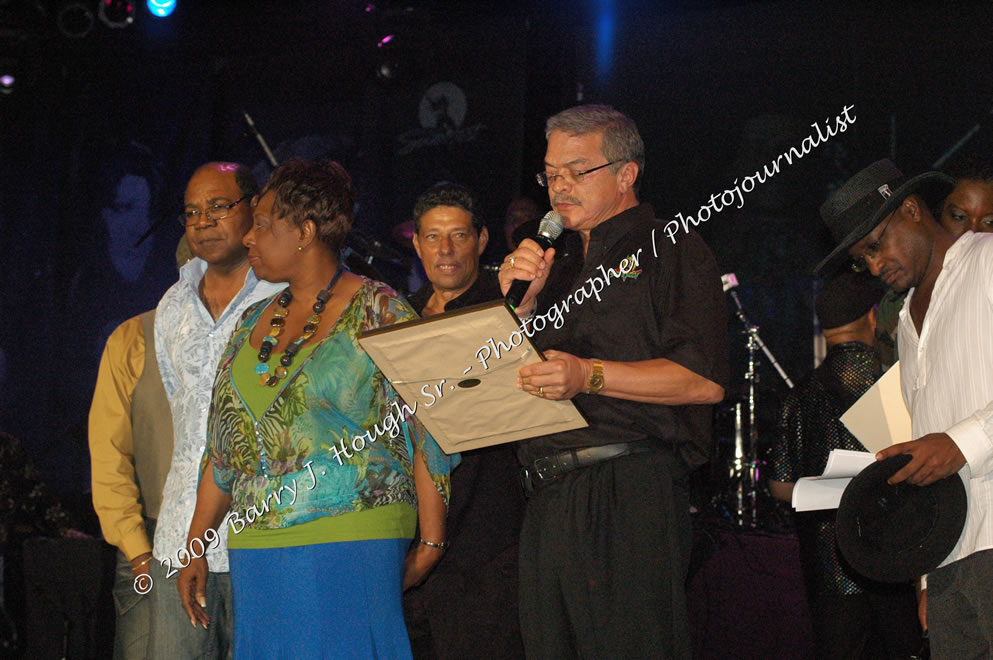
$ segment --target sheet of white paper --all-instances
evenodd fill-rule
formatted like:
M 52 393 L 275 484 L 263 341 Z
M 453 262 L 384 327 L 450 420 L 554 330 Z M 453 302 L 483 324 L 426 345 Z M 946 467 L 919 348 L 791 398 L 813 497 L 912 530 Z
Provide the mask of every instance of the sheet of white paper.
M 852 478 L 821 479 L 808 477 L 798 480 L 793 491 L 793 507 L 797 512 L 837 508 L 844 490 Z
M 844 490 L 853 477 L 875 461 L 874 453 L 837 449 L 831 451 L 825 470 L 821 476 L 804 477 L 795 482 L 792 498 L 793 508 L 797 511 L 807 511 L 837 508 Z
M 890 445 L 912 440 L 911 431 L 911 420 L 901 392 L 899 362 L 896 362 L 855 404 L 839 418 L 851 433 L 870 451 L 874 453 Z
M 830 452 L 826 467 L 820 478 L 837 478 L 852 477 L 856 475 L 863 469 L 875 461 L 874 454 L 870 452 L 835 449 Z

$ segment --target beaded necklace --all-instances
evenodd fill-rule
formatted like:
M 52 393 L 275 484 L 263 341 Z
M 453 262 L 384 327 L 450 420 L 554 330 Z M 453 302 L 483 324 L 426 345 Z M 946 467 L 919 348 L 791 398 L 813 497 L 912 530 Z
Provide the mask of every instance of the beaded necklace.
M 268 360 L 279 341 L 278 337 L 284 329 L 289 305 L 293 298 L 288 286 L 277 299 L 277 307 L 270 322 L 271 328 L 268 335 L 264 337 L 258 355 L 259 363 L 255 368 L 255 373 L 259 375 L 259 386 L 275 387 L 279 381 L 287 376 L 290 365 L 303 344 L 314 335 L 320 324 L 322 312 L 331 296 L 331 292 L 344 270 L 344 265 L 340 264 L 328 286 L 317 294 L 315 303 L 312 308 L 314 313 L 306 320 L 302 333 L 299 338 L 289 344 L 280 358 L 280 365 L 271 370 Z

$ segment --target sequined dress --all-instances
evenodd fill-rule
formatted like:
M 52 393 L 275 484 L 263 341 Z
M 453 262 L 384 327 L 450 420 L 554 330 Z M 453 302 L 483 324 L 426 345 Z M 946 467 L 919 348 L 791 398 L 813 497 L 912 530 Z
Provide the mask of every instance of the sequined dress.
M 831 346 L 823 363 L 803 380 L 787 395 L 782 408 L 778 425 L 778 436 L 772 452 L 773 480 L 793 483 L 801 477 L 822 474 L 831 449 L 866 450 L 837 418 L 881 376 L 882 370 L 879 356 L 871 347 L 861 342 L 854 341 Z M 812 594 L 851 595 L 861 593 L 860 580 L 844 568 L 835 543 L 835 510 L 798 513 L 796 520 L 801 549 L 801 558 L 808 590 Z

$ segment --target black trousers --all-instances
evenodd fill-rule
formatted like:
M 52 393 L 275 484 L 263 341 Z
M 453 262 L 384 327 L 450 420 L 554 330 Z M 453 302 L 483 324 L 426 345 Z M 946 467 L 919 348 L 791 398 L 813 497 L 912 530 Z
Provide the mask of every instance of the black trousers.
M 814 636 L 816 659 L 821 660 L 855 659 L 878 660 L 905 660 L 918 651 L 922 644 L 921 631 L 917 615 L 917 602 L 913 585 L 908 584 L 898 585 L 886 585 L 876 591 L 844 596 L 831 594 L 814 596 L 809 599 Z
M 931 642 L 932 658 L 939 659 L 967 660 L 993 657 L 993 550 L 984 550 L 932 571 L 927 578 L 927 621 Z
M 655 452 L 625 456 L 576 470 L 536 493 L 528 502 L 520 543 L 520 602 L 521 630 L 527 658 L 651 659 L 690 658 L 691 648 L 684 587 L 692 538 L 683 462 L 662 450 Z

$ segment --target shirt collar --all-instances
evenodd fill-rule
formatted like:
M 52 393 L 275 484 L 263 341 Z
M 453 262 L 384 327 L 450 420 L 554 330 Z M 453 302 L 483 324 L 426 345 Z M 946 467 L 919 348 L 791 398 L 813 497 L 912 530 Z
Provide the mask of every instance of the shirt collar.
M 938 284 L 942 280 L 946 279 L 941 276 L 946 272 L 954 272 L 965 255 L 979 235 L 970 230 L 957 239 L 946 251 L 932 295 L 932 304 L 929 308 L 929 315 L 935 301 L 940 299 Z M 910 303 L 916 291 L 916 286 L 909 290 L 898 316 L 901 320 L 907 315 L 907 321 L 913 325 L 909 315 Z M 916 326 L 914 330 L 916 335 Z
M 200 282 L 203 278 L 207 268 L 207 264 L 202 258 L 195 257 L 179 269 L 180 280 L 185 282 L 194 289 L 198 289 Z M 249 268 L 246 274 L 243 286 L 243 291 L 246 287 L 250 288 L 260 281 L 254 274 L 253 269 Z
M 448 301 L 445 306 L 445 311 L 452 311 L 459 308 L 499 299 L 501 295 L 497 278 L 495 274 L 484 269 L 480 266 L 475 280 L 471 286 L 458 296 Z M 420 316 L 424 309 L 434 292 L 433 284 L 429 281 L 410 297 L 409 301 Z
M 195 288 L 198 286 L 205 273 L 207 265 L 205 261 L 198 257 L 194 257 L 180 268 L 179 272 L 181 281 L 184 281 Z
M 942 270 L 946 270 L 953 271 L 978 235 L 972 231 L 968 231 L 956 240 L 945 253 L 944 260 L 942 264 Z

